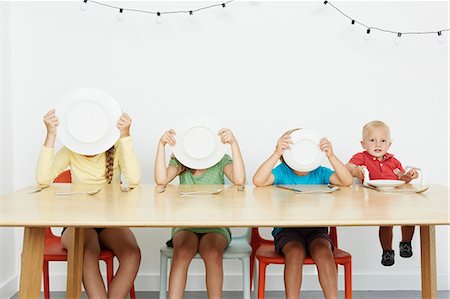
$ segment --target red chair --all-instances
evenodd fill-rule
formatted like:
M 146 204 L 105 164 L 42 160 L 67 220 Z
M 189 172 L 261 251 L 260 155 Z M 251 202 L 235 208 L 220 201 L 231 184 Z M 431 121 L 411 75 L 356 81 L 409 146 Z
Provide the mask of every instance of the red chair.
M 43 281 L 44 279 L 44 299 L 50 299 L 49 272 L 49 262 L 54 261 L 67 261 L 67 251 L 63 247 L 61 243 L 61 237 L 55 236 L 52 232 L 50 227 L 46 227 L 46 234 L 44 252 Z M 99 259 L 105 262 L 106 266 L 107 286 L 109 287 L 114 275 L 113 273 L 114 267 L 113 263 L 115 255 L 111 250 L 106 249 L 102 249 L 100 254 Z M 71 174 L 70 170 L 66 170 L 59 175 L 54 181 L 56 183 L 71 183 Z M 130 291 L 130 298 L 134 299 L 136 298 L 135 294 L 134 285 L 133 285 Z
M 272 240 L 264 239 L 259 233 L 258 228 L 252 228 L 252 235 L 251 244 L 253 249 L 253 253 L 251 259 L 251 271 L 253 271 L 255 258 L 259 261 L 258 284 L 258 299 L 264 299 L 266 271 L 266 267 L 270 264 L 284 264 L 284 256 L 279 255 L 275 252 L 274 241 Z M 334 246 L 334 259 L 336 264 L 336 268 L 339 264 L 344 266 L 345 290 L 345 299 L 352 299 L 352 265 L 351 256 L 348 252 L 338 249 L 337 232 L 336 227 L 331 227 L 330 230 L 329 235 Z M 313 259 L 309 256 L 307 256 L 304 261 L 304 265 L 314 265 L 315 263 Z

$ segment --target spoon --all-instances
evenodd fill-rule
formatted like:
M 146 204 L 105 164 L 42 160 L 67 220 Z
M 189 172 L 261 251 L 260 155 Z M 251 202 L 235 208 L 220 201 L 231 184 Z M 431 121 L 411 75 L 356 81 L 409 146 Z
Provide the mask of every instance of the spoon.
M 90 195 L 94 195 L 100 192 L 101 190 L 102 189 L 98 189 L 94 191 L 82 192 L 56 192 L 55 195 L 58 196 L 67 196 L 81 194 Z

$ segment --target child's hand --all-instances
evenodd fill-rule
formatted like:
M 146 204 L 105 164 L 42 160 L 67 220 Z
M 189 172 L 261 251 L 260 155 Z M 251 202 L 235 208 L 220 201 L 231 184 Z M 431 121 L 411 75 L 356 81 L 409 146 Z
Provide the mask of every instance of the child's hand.
M 294 142 L 292 142 L 290 134 L 286 134 L 282 136 L 281 136 L 278 141 L 275 152 L 276 152 L 277 155 L 282 156 L 285 150 L 290 148 L 290 145 Z
M 44 116 L 43 120 L 46 126 L 47 130 L 47 135 L 52 136 L 56 136 L 57 130 L 57 126 L 59 125 L 59 121 L 55 114 L 55 109 L 51 109 L 53 110 L 48 111 L 46 115 Z
M 418 178 L 418 173 L 416 169 L 411 169 L 405 174 L 400 173 L 399 175 L 399 179 L 405 181 L 407 183 L 408 183 L 414 179 Z
M 164 134 L 160 139 L 160 143 L 163 145 L 170 144 L 168 145 L 173 146 L 176 144 L 175 135 L 175 131 L 172 129 L 167 130 Z
M 353 169 L 352 170 L 352 174 L 353 176 L 362 180 L 364 180 L 364 169 L 367 167 L 363 165 L 359 166 L 358 166 Z
M 320 149 L 326 153 L 327 158 L 329 158 L 333 156 L 334 155 L 331 143 L 330 142 L 327 138 L 322 138 L 320 141 L 319 145 Z
M 117 123 L 117 127 L 120 131 L 120 138 L 122 138 L 130 136 L 130 128 L 132 120 L 130 117 L 127 113 L 123 113 Z
M 226 128 L 224 128 L 220 130 L 218 134 L 220 136 L 222 143 L 227 144 L 227 143 L 231 145 L 236 142 L 236 140 L 233 134 L 230 129 Z

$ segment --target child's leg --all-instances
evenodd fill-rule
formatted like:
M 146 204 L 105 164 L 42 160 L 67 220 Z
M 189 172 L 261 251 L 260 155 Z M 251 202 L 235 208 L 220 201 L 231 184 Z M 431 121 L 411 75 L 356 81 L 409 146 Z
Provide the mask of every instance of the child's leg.
M 402 234 L 402 242 L 411 242 L 412 239 L 414 234 L 415 228 L 415 226 L 401 226 Z
M 319 281 L 323 290 L 324 295 L 326 299 L 338 299 L 337 275 L 337 271 L 332 250 L 330 242 L 326 239 L 322 238 L 317 238 L 310 242 L 309 251 L 311 256 L 315 262 L 317 266 L 318 271 Z
M 126 298 L 133 284 L 139 268 L 141 256 L 139 247 L 133 234 L 129 228 L 105 228 L 99 235 L 100 242 L 104 247 L 112 250 L 119 260 L 119 267 L 109 287 L 108 292 L 109 298 Z
M 284 275 L 286 295 L 287 299 L 293 298 L 298 299 L 300 296 L 300 291 L 302 280 L 302 275 L 303 263 L 306 256 L 306 251 L 304 246 L 302 243 L 295 241 L 290 241 L 283 246 L 282 251 L 285 257 L 285 264 Z
M 97 232 L 93 229 L 84 229 L 84 241 L 83 264 L 83 281 L 84 287 L 89 298 L 108 298 L 101 274 L 99 266 L 98 258 L 100 253 L 100 246 Z M 61 242 L 64 248 L 68 249 L 68 235 L 67 230 L 62 234 Z
M 209 298 L 219 299 L 222 298 L 223 274 L 223 254 L 227 245 L 227 241 L 224 236 L 218 233 L 208 233 L 202 237 L 199 246 L 199 252 L 201 256 L 204 261 L 206 270 L 206 282 L 208 297 Z
M 190 263 L 192 259 L 198 251 L 199 240 L 196 234 L 190 231 L 185 230 L 181 230 L 176 233 L 172 240 L 173 244 L 174 252 L 170 271 L 169 282 L 169 288 L 168 295 L 169 299 L 178 298 L 182 299 L 186 283 L 188 268 Z
M 379 237 L 380 241 L 383 251 L 388 251 L 392 250 L 393 228 L 392 226 L 383 226 L 379 228 Z

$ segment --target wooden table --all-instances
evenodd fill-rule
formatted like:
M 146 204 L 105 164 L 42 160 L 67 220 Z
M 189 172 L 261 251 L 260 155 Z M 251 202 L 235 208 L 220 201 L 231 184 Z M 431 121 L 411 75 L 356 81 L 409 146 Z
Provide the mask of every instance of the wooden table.
M 167 186 L 164 192 L 159 192 L 162 187 L 153 185 L 143 185 L 129 192 L 122 192 L 117 185 L 100 186 L 103 191 L 93 196 L 83 195 L 55 196 L 55 192 L 64 191 L 83 191 L 94 190 L 99 186 L 87 185 L 55 184 L 41 192 L 33 193 L 34 187 L 25 188 L 0 198 L 0 226 L 25 227 L 21 271 L 19 298 L 39 298 L 41 283 L 45 230 L 45 226 L 69 226 L 70 244 L 68 251 L 67 298 L 81 298 L 81 286 L 83 235 L 83 227 L 169 227 L 178 226 L 201 227 L 216 227 L 329 226 L 420 225 L 422 285 L 422 298 L 437 298 L 435 232 L 435 225 L 449 225 L 449 187 L 434 185 L 426 192 L 421 194 L 410 193 L 390 194 L 376 191 L 357 186 L 345 188 L 330 194 L 309 194 L 297 195 L 293 192 L 271 186 L 259 188 L 248 187 L 243 191 L 238 191 L 236 186 Z M 214 195 L 180 196 L 179 191 L 206 190 L 216 190 L 224 187 L 224 192 Z

